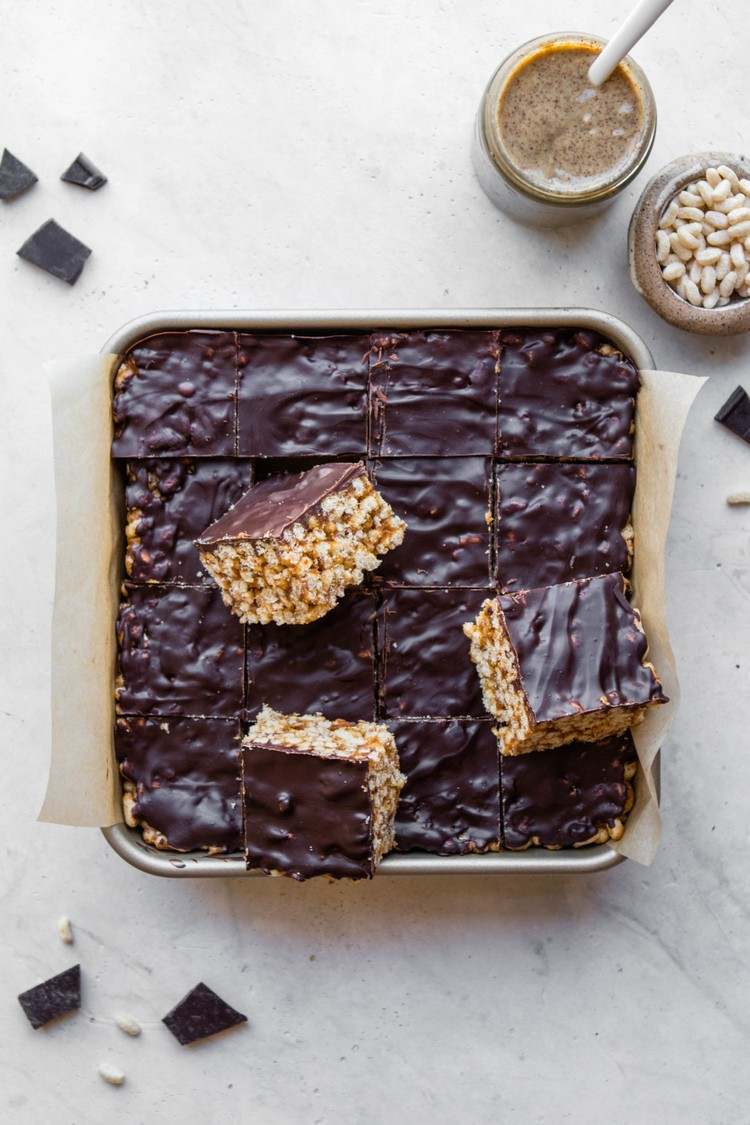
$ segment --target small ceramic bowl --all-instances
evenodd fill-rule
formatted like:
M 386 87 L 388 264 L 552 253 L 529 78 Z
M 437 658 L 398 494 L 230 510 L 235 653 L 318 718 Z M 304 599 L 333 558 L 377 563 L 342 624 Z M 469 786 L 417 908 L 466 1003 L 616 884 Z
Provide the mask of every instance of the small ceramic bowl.
M 736 335 L 750 330 L 750 298 L 732 299 L 728 305 L 711 309 L 694 306 L 679 296 L 661 276 L 661 267 L 657 261 L 655 245 L 656 233 L 660 219 L 670 200 L 689 183 L 702 178 L 706 168 L 724 164 L 735 170 L 740 178 L 750 178 L 750 163 L 747 158 L 730 153 L 708 151 L 679 158 L 666 166 L 648 183 L 635 208 L 629 227 L 628 248 L 631 279 L 636 289 L 663 319 L 681 329 L 705 335 Z

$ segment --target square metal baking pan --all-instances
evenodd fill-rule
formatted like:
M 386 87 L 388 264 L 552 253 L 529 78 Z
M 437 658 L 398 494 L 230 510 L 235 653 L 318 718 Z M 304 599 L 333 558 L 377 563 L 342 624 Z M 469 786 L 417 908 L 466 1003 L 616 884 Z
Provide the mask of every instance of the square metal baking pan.
M 279 310 L 250 312 L 234 311 L 212 312 L 168 311 L 146 315 L 126 324 L 107 341 L 102 353 L 121 356 L 140 338 L 162 331 L 196 328 L 217 329 L 329 332 L 383 328 L 404 329 L 410 328 L 577 327 L 600 331 L 630 356 L 638 368 L 654 368 L 650 351 L 639 335 L 621 320 L 604 312 L 582 308 L 487 308 L 475 309 L 324 310 L 320 311 Z M 605 870 L 621 863 L 624 857 L 605 844 L 578 849 L 548 851 L 540 848 L 450 857 L 418 853 L 392 854 L 382 862 L 376 875 L 521 874 L 581 874 Z M 254 877 L 261 872 L 246 870 L 242 856 L 209 856 L 203 853 L 177 853 L 158 850 L 145 844 L 139 832 L 121 823 L 101 830 L 112 847 L 127 862 L 147 873 L 170 877 Z

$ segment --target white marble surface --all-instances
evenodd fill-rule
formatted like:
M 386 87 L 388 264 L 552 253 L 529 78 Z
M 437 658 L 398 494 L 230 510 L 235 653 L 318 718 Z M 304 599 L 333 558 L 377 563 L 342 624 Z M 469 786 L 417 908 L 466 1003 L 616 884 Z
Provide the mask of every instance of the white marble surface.
M 467 157 L 472 118 L 483 83 L 503 52 L 525 38 L 565 25 L 608 34 L 621 6 L 601 2 L 394 0 L 145 3 L 141 0 L 24 1 L 4 11 L 0 50 L 3 97 L 1 141 L 32 166 L 42 182 L 0 215 L 0 444 L 3 521 L 0 632 L 4 772 L 0 1120 L 10 1123 L 251 1122 L 266 1125 L 494 1122 L 598 1124 L 621 1119 L 664 1125 L 720 1125 L 747 1120 L 748 939 L 747 835 L 750 515 L 725 506 L 726 493 L 750 486 L 750 450 L 711 421 L 714 411 L 740 379 L 750 388 L 749 341 L 690 338 L 662 325 L 629 287 L 624 235 L 638 185 L 603 219 L 580 230 L 557 233 L 523 231 L 492 210 L 472 178 Z M 178 883 L 154 880 L 124 866 L 97 832 L 36 825 L 47 760 L 52 518 L 48 424 L 40 358 L 95 350 L 121 322 L 156 308 L 536 305 L 587 304 L 617 312 L 644 335 L 661 366 L 710 376 L 685 437 L 669 553 L 670 617 L 684 684 L 684 704 L 664 754 L 664 844 L 652 870 L 629 865 L 592 878 L 378 880 L 367 886 L 290 885 L 283 881 Z M 680 153 L 713 145 L 736 151 L 747 139 L 747 17 L 743 0 L 680 0 L 637 52 L 656 90 L 661 124 L 650 170 Z M 250 1027 L 196 1049 L 180 1049 L 157 1019 L 200 977 L 250 1014 Z M 95 254 L 73 290 L 16 260 L 14 250 L 50 214 L 93 246 Z M 71 962 L 80 958 L 86 978 L 85 1012 L 48 1032 L 29 1029 L 14 994 Z M 95 196 L 58 183 L 57 176 L 81 146 L 111 177 Z M 121 1090 L 105 1086 L 95 1071 L 102 1059 L 119 1063 L 128 1075 Z M 110 1021 L 122 1009 L 146 1025 L 141 1040 L 128 1040 Z M 75 921 L 76 945 L 62 947 L 54 923 L 63 911 Z

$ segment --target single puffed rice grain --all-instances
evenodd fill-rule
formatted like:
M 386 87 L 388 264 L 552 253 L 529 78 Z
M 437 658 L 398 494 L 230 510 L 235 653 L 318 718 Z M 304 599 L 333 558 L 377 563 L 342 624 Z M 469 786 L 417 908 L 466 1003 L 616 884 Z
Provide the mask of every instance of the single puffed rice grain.
M 746 261 L 736 267 L 735 271 L 737 275 L 737 280 L 735 284 L 735 289 L 737 292 L 744 287 L 748 276 L 748 272 L 750 272 L 750 264 Z
M 695 260 L 703 266 L 708 265 L 715 265 L 721 257 L 722 253 L 721 249 L 717 247 L 708 247 L 696 252 L 695 256 Z
M 696 284 L 699 284 L 702 276 L 703 268 L 697 261 L 694 260 L 687 271 L 689 279 Z
M 728 199 L 733 192 L 731 180 L 725 179 L 721 179 L 718 185 L 713 188 L 712 193 L 714 203 L 718 203 Z
M 681 242 L 676 232 L 672 232 L 669 237 L 672 251 L 681 261 L 686 262 L 690 261 L 693 255 L 691 250 Z
M 701 305 L 703 298 L 696 284 L 689 279 L 685 281 L 684 287 L 686 299 L 693 305 Z
M 677 209 L 677 217 L 681 219 L 689 220 L 701 223 L 704 216 L 703 210 L 695 206 L 683 206 Z
M 732 267 L 729 252 L 723 251 L 716 266 L 716 276 L 719 281 L 723 279 Z
M 58 920 L 57 925 L 57 929 L 60 939 L 66 944 L 73 944 L 73 935 L 71 921 L 67 916 L 61 916 Z
M 716 209 L 723 213 L 727 214 L 731 211 L 746 204 L 747 201 L 745 195 L 741 193 L 736 195 L 730 196 L 725 200 L 721 201 L 716 204 Z
M 109 1084 L 117 1086 L 121 1086 L 125 1080 L 125 1074 L 118 1068 L 112 1064 L 104 1062 L 99 1065 L 98 1070 L 101 1077 Z
M 138 1037 L 141 1033 L 141 1026 L 134 1018 L 128 1015 L 118 1015 L 115 1020 L 117 1027 L 131 1037 Z
M 685 272 L 685 265 L 681 262 L 669 263 L 662 271 L 662 275 L 665 280 L 669 282 L 675 280 L 684 276 Z
M 712 292 L 703 298 L 703 307 L 706 309 L 711 309 L 717 306 L 720 298 L 718 290 L 714 289 Z
M 727 215 L 719 211 L 709 210 L 705 212 L 704 218 L 706 222 L 717 229 L 725 229 L 729 224 Z
M 729 245 L 732 240 L 730 237 L 728 230 L 718 230 L 707 236 L 707 242 L 713 246 L 724 246 Z
M 727 232 L 731 240 L 743 240 L 750 235 L 750 221 L 745 221 L 730 226 Z
M 739 186 L 741 191 L 750 197 L 750 179 L 743 179 L 745 178 L 739 180 Z
M 717 307 L 724 307 L 730 303 L 730 297 L 721 297 L 721 295 L 717 303 Z
M 657 261 L 664 263 L 668 258 L 671 249 L 669 237 L 666 231 L 659 229 L 656 234 L 657 242 Z
M 694 250 L 699 248 L 700 244 L 697 235 L 701 233 L 699 224 L 688 223 L 677 230 L 677 238 L 689 249 Z M 709 240 L 716 236 L 711 234 Z
M 720 296 L 723 297 L 729 298 L 734 290 L 737 279 L 736 271 L 730 270 L 722 280 L 719 285 Z
M 666 209 L 659 223 L 660 228 L 665 229 L 672 226 L 677 216 L 678 209 L 678 205 L 676 201 L 672 200 Z
M 750 491 L 742 491 L 740 492 L 734 493 L 727 496 L 727 503 L 732 506 L 750 504 Z
M 717 166 L 717 170 L 720 176 L 729 181 L 733 191 L 737 191 L 740 185 L 738 177 L 735 171 L 727 165 L 724 164 Z
M 699 207 L 703 201 L 700 196 L 688 190 L 684 190 L 679 193 L 678 202 L 685 207 Z
M 714 188 L 705 180 L 700 180 L 697 185 L 697 190 L 707 207 L 711 207 L 714 202 Z
M 721 175 L 716 168 L 707 168 L 705 174 L 705 180 L 712 188 L 718 186 L 721 180 Z
M 737 267 L 746 262 L 746 257 L 744 248 L 741 242 L 738 241 L 732 244 L 730 251 L 730 258 L 733 265 Z
M 716 276 L 715 269 L 711 266 L 704 266 L 701 272 L 700 283 L 700 287 L 704 295 L 708 296 L 713 292 L 716 286 Z
M 727 220 L 730 225 L 734 225 L 743 221 L 750 220 L 750 209 L 746 206 L 740 206 L 727 213 Z

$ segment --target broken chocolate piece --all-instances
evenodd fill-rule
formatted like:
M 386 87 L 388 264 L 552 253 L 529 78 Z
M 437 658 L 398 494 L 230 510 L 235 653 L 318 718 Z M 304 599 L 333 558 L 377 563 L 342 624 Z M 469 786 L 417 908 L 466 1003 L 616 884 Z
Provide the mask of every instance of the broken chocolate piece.
M 715 419 L 746 442 L 750 443 L 750 398 L 742 386 L 738 386 L 715 415 Z
M 56 1018 L 79 1008 L 81 1003 L 81 977 L 80 964 L 78 964 L 20 994 L 18 1000 L 33 1028 L 38 1029 Z
M 53 220 L 51 218 L 39 228 L 22 246 L 17 252 L 18 256 L 70 285 L 74 284 L 79 277 L 88 258 L 92 251 Z
M 247 1022 L 247 1016 L 234 1009 L 201 981 L 161 1020 L 181 1044 L 186 1045 L 237 1025 Z
M 80 186 L 92 191 L 97 190 L 107 182 L 107 178 L 82 152 L 77 157 L 60 177 L 63 181 Z
M 38 180 L 37 176 L 8 150 L 4 148 L 0 168 L 0 199 L 7 201 L 15 198 L 22 194 L 34 185 Z

